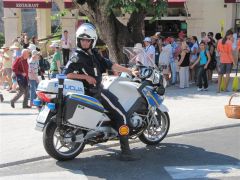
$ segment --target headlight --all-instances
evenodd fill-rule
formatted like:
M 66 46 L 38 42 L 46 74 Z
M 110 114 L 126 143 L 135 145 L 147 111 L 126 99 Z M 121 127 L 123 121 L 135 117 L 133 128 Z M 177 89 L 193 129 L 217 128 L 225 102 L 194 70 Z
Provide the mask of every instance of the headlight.
M 145 78 L 149 78 L 151 76 L 152 72 L 152 70 L 148 68 L 143 67 L 143 68 L 140 69 L 140 78 L 144 79 Z
M 154 84 L 158 84 L 160 81 L 160 75 L 157 71 L 156 73 L 155 71 L 152 83 Z

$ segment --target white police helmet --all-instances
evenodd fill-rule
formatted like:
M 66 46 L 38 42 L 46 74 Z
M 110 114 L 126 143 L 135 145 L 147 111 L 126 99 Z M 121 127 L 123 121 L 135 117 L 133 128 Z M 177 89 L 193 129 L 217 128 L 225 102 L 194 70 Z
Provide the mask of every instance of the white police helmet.
M 76 34 L 76 45 L 81 48 L 80 39 L 89 39 L 93 40 L 91 48 L 94 48 L 96 44 L 97 40 L 97 34 L 95 26 L 89 23 L 84 23 L 77 29 Z

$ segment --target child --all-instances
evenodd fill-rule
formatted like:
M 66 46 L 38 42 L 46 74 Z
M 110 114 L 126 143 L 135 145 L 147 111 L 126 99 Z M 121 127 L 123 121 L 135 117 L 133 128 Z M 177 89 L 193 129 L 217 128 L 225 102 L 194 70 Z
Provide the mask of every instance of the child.
M 210 63 L 211 59 L 209 51 L 206 49 L 206 45 L 204 41 L 203 40 L 200 44 L 200 52 L 199 56 L 197 60 L 190 68 L 193 69 L 195 65 L 199 63 L 200 61 L 200 65 L 199 67 L 197 79 L 198 83 L 198 91 L 203 91 L 201 90 L 207 91 L 208 89 L 208 83 L 206 71 L 209 63 Z M 204 82 L 203 87 L 202 89 L 202 81 Z

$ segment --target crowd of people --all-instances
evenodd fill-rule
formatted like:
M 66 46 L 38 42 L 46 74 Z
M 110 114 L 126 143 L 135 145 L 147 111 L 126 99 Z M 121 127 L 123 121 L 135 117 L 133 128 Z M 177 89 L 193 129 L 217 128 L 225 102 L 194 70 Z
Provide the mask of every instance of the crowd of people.
M 169 37 L 163 38 L 160 32 L 158 32 L 154 35 L 150 37 L 145 37 L 142 44 L 136 43 L 135 48 L 140 48 L 144 49 L 145 59 L 140 63 L 146 66 L 160 66 L 165 77 L 168 81 L 168 85 L 177 85 L 181 89 L 189 87 L 189 84 L 196 84 L 197 88 L 197 91 L 207 91 L 209 82 L 213 82 L 212 76 L 215 70 L 218 74 L 218 80 L 214 82 L 218 83 L 216 92 L 219 93 L 222 91 L 229 91 L 229 82 L 230 76 L 233 66 L 237 66 L 239 57 L 238 53 L 240 48 L 240 41 L 237 37 L 237 34 L 230 29 L 226 33 L 223 38 L 220 33 L 213 34 L 213 32 L 208 32 L 208 34 L 202 31 L 200 42 L 196 36 L 187 37 L 183 32 L 178 33 L 178 38 Z M 225 87 L 222 89 L 220 88 L 222 81 L 224 81 Z M 227 77 L 223 78 L 224 74 Z
M 15 103 L 23 94 L 24 98 L 22 108 L 31 108 L 33 105 L 33 101 L 36 97 L 36 91 L 38 84 L 41 79 L 45 79 L 44 72 L 49 69 L 50 78 L 54 78 L 57 74 L 61 72 L 61 66 L 66 65 L 69 58 L 69 54 L 71 47 L 71 42 L 68 36 L 68 31 L 65 30 L 61 39 L 60 42 L 54 42 L 48 47 L 52 49 L 53 53 L 52 61 L 45 60 L 42 55 L 38 40 L 34 35 L 30 41 L 27 33 L 22 33 L 21 37 L 18 37 L 13 41 L 11 46 L 3 45 L 0 50 L 0 83 L 1 89 L 6 89 L 10 93 L 17 93 L 10 101 L 11 107 L 15 109 Z M 4 99 L 3 95 L 4 94 L 0 93 L 0 100 L 3 101 Z M 28 99 L 30 99 L 30 103 L 28 103 Z
M 196 36 L 187 37 L 183 32 L 178 33 L 178 38 L 169 37 L 163 38 L 160 32 L 155 33 L 152 37 L 144 37 L 143 44 L 137 43 L 134 48 L 144 49 L 145 58 L 141 58 L 142 64 L 146 66 L 159 66 L 168 82 L 168 85 L 176 85 L 181 89 L 188 88 L 190 84 L 196 84 L 198 91 L 207 91 L 209 82 L 212 82 L 213 71 L 218 72 L 217 89 L 218 94 L 221 90 L 221 82 L 224 81 L 225 86 L 223 91 L 229 91 L 228 86 L 231 72 L 233 65 L 237 65 L 239 57 L 237 53 L 240 48 L 240 41 L 232 30 L 228 30 L 223 38 L 220 33 L 213 34 L 212 32 L 206 33 L 202 32 L 200 42 Z M 54 53 L 50 64 L 42 58 L 41 51 L 37 38 L 33 36 L 30 41 L 27 33 L 22 33 L 21 37 L 15 39 L 10 47 L 3 45 L 0 51 L 0 86 L 7 89 L 8 93 L 17 93 L 10 102 L 12 107 L 15 108 L 15 102 L 24 94 L 23 108 L 31 108 L 36 97 L 36 89 L 40 79 L 44 79 L 44 74 L 47 69 L 50 73 L 50 78 L 55 78 L 57 74 L 61 72 L 61 67 L 66 65 L 69 59 L 70 53 L 72 46 L 67 30 L 65 30 L 59 43 L 55 42 L 50 45 Z M 4 99 L 0 92 L 0 102 Z M 30 98 L 30 102 L 28 105 L 28 98 Z M 224 74 L 227 77 L 223 78 Z

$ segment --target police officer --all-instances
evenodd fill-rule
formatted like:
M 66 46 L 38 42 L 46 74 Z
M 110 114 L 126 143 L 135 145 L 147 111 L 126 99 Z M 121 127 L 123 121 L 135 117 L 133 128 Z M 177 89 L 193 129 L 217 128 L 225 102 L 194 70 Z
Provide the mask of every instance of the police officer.
M 120 140 L 121 148 L 121 153 L 118 159 L 125 161 L 132 161 L 137 159 L 131 152 L 129 145 L 128 138 L 129 129 L 126 118 L 126 113 L 124 109 L 118 101 L 117 97 L 113 95 L 110 91 L 101 88 L 102 74 L 107 70 L 111 70 L 121 72 L 133 73 L 132 70 L 111 62 L 111 61 L 100 56 L 94 48 L 96 44 L 97 40 L 97 36 L 96 29 L 92 24 L 88 23 L 83 23 L 78 29 L 76 33 L 76 41 L 77 49 L 74 55 L 70 59 L 64 71 L 69 79 L 81 80 L 86 88 L 86 94 L 93 97 L 97 98 L 109 112 L 108 116 L 115 122 L 115 128 L 118 132 Z

